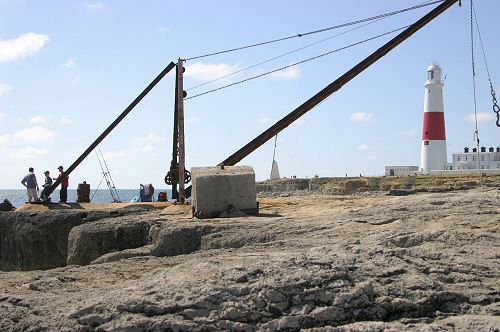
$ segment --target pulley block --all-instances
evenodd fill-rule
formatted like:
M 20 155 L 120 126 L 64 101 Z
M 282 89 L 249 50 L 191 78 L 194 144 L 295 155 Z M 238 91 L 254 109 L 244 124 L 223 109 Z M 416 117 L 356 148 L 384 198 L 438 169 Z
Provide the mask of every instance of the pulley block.
M 174 182 L 178 183 L 179 181 L 179 174 L 177 169 L 171 169 L 167 174 L 164 179 L 164 180 L 167 185 L 171 185 Z M 185 168 L 184 173 L 184 183 L 187 184 L 191 181 L 191 173 L 187 170 Z

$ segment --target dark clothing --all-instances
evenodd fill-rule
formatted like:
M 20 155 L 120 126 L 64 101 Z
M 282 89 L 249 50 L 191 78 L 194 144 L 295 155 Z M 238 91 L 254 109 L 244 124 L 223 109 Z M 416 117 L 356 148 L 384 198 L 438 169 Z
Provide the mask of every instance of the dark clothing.
M 68 202 L 67 201 L 67 187 L 61 187 L 60 192 L 60 201 L 64 203 Z
M 49 176 L 45 176 L 45 182 L 43 186 L 44 187 L 50 187 L 48 186 L 52 185 L 53 181 L 52 183 L 52 178 Z

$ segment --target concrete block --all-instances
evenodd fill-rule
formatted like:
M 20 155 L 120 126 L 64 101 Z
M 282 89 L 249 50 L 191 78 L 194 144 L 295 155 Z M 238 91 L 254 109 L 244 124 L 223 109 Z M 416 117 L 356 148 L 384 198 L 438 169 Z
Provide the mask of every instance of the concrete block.
M 241 212 L 254 215 L 258 214 L 258 204 L 256 200 L 256 191 L 255 174 L 252 167 L 246 166 L 227 166 L 222 169 L 219 167 L 194 167 L 191 169 L 192 181 L 192 197 L 193 215 L 199 218 L 226 217 L 241 215 Z

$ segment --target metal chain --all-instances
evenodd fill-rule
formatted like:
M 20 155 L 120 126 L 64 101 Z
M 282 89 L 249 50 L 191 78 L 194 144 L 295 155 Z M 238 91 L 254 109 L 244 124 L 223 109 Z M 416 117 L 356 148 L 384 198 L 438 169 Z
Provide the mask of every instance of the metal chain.
M 496 115 L 496 126 L 500 128 L 500 108 L 497 103 L 496 95 L 491 78 L 488 63 L 486 58 L 486 54 L 479 25 L 474 5 L 472 1 L 472 0 L 471 1 L 471 21 L 472 19 L 472 15 L 473 15 L 480 42 L 482 53 L 490 86 L 493 103 L 493 111 Z
M 500 108 L 497 102 L 495 90 L 494 90 L 492 82 L 490 80 L 491 96 L 492 94 L 493 108 L 492 106 L 493 111 L 496 115 L 496 126 L 499 127 L 500 127 Z

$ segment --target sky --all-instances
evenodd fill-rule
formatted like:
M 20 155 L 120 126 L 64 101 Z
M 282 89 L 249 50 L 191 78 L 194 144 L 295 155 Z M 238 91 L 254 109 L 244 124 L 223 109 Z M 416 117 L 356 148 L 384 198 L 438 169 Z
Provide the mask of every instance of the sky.
M 40 182 L 46 169 L 55 175 L 59 164 L 68 167 L 171 61 L 308 32 L 409 7 L 422 2 L 393 0 L 237 1 L 226 0 L 177 2 L 171 1 L 0 0 L 0 188 L 22 189 L 20 181 L 32 166 Z M 448 155 L 474 145 L 474 134 L 470 31 L 470 3 L 465 0 L 462 7 L 455 5 L 278 135 L 276 155 L 282 177 L 382 175 L 386 165 L 419 165 L 426 70 L 434 61 L 441 66 L 445 76 L 444 97 Z M 185 101 L 186 167 L 215 166 L 333 81 L 391 38 L 392 34 L 241 84 Z M 230 53 L 187 61 L 183 87 L 190 96 L 301 61 L 412 23 L 437 5 L 433 5 L 378 21 L 350 32 L 351 27 L 329 31 Z M 137 188 L 140 183 L 151 183 L 161 189 L 171 161 L 174 95 L 174 74 L 172 70 L 99 146 L 104 156 L 117 188 Z M 476 0 L 475 5 L 492 80 L 500 96 L 500 48 L 497 17 L 500 12 L 500 0 Z M 500 129 L 495 126 L 488 80 L 476 32 L 475 49 L 478 116 L 481 145 L 498 147 Z M 274 143 L 272 139 L 238 164 L 254 167 L 257 180 L 265 180 L 270 176 Z M 91 154 L 70 176 L 70 189 L 86 180 L 94 189 L 103 177 L 96 155 Z M 303 49 L 192 90 L 198 85 L 292 51 Z

